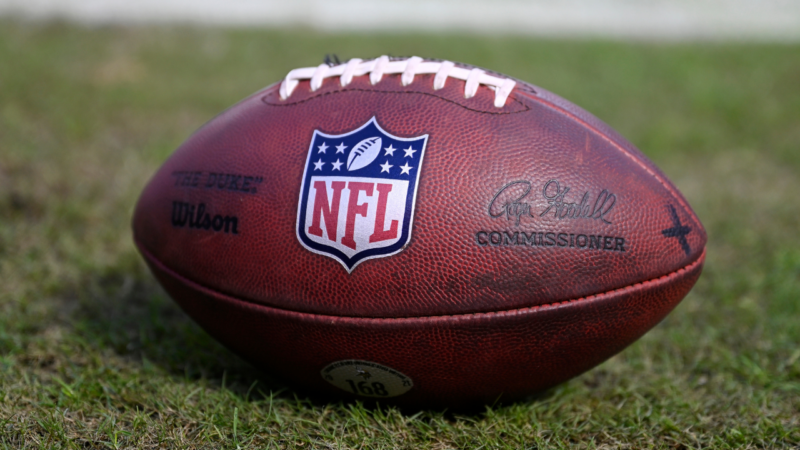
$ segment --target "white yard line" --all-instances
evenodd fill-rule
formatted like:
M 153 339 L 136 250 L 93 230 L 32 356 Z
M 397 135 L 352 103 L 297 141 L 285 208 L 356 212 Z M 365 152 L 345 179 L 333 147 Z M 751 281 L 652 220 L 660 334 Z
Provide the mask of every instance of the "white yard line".
M 257 26 L 284 26 L 301 25 L 324 30 L 347 31 L 451 30 L 557 36 L 610 37 L 649 39 L 698 39 L 800 41 L 800 0 L 499 0 L 489 1 L 467 0 L 411 0 L 403 2 L 383 0 L 89 0 L 0 0 L 0 15 L 33 19 L 63 19 L 92 24 L 121 23 L 188 23 Z

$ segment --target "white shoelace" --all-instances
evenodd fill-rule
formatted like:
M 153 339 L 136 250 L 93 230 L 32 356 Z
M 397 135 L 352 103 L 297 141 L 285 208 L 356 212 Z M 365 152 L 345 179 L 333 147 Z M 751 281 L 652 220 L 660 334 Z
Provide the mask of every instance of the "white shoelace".
M 411 84 L 416 74 L 435 74 L 433 86 L 434 90 L 438 90 L 444 87 L 448 77 L 466 80 L 464 98 L 472 98 L 476 93 L 479 85 L 485 85 L 495 91 L 495 97 L 494 106 L 500 108 L 504 106 L 507 99 L 516 84 L 514 80 L 495 77 L 487 74 L 482 70 L 476 68 L 468 69 L 457 67 L 450 61 L 439 62 L 427 61 L 415 56 L 404 60 L 390 61 L 387 56 L 382 56 L 377 59 L 366 61 L 356 58 L 352 59 L 346 63 L 331 67 L 325 63 L 316 67 L 298 68 L 289 72 L 281 84 L 279 93 L 282 101 L 290 97 L 300 80 L 310 79 L 311 92 L 319 89 L 326 78 L 338 76 L 340 84 L 343 88 L 352 82 L 353 77 L 369 74 L 371 84 L 377 84 L 385 74 L 401 74 L 401 81 L 404 86 Z

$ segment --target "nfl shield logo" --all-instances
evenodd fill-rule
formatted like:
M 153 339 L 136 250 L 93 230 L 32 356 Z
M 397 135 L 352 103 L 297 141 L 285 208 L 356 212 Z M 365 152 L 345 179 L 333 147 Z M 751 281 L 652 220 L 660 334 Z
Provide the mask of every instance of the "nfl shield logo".
M 337 259 L 349 273 L 361 262 L 369 259 L 389 256 L 400 252 L 410 239 L 419 175 L 427 142 L 428 135 L 406 138 L 394 136 L 384 131 L 374 118 L 356 130 L 340 135 L 331 135 L 315 130 L 310 144 L 298 205 L 297 235 L 301 244 L 310 251 Z

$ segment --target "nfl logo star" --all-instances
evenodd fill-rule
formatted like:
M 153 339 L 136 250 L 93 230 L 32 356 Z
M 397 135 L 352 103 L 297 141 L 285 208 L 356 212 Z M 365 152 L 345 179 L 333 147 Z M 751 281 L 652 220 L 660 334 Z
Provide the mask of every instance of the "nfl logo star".
M 394 136 L 384 131 L 373 118 L 358 129 L 339 135 L 331 135 L 315 130 L 310 145 L 299 200 L 297 226 L 297 235 L 301 244 L 310 251 L 337 259 L 349 273 L 360 263 L 369 259 L 389 256 L 400 252 L 410 239 L 418 182 L 428 135 L 407 138 Z

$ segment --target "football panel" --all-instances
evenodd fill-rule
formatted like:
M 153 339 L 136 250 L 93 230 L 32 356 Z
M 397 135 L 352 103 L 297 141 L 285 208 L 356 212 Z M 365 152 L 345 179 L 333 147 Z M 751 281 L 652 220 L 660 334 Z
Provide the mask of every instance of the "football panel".
M 637 159 L 644 162 L 648 168 L 662 183 L 666 185 L 697 231 L 704 243 L 706 239 L 705 231 L 699 219 L 683 195 L 661 169 L 657 166 L 640 150 L 613 128 L 586 110 L 551 92 L 538 86 L 527 84 L 533 91 L 521 91 L 520 94 L 535 100 L 549 103 L 590 126 L 611 141 L 623 151 L 628 153 Z
M 252 363 L 282 377 L 292 384 L 336 395 L 349 395 L 322 378 L 321 371 L 335 363 L 355 360 L 373 363 L 384 372 L 394 371 L 410 378 L 414 385 L 409 391 L 391 399 L 396 403 L 418 407 L 454 407 L 503 399 L 514 399 L 555 385 L 588 370 L 623 349 L 660 321 L 691 289 L 701 272 L 705 254 L 688 266 L 666 276 L 604 294 L 546 306 L 494 313 L 407 319 L 377 319 L 322 316 L 276 309 L 222 295 L 176 275 L 143 250 L 145 258 L 154 274 L 177 303 L 209 333 L 233 351 Z

